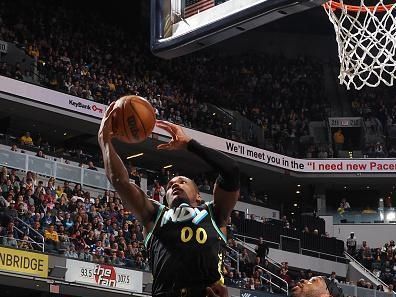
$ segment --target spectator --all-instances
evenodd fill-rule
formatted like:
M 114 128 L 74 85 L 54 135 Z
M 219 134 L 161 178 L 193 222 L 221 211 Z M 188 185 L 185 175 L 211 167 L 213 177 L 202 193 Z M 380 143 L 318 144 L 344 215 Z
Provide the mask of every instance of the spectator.
M 329 281 L 334 283 L 336 284 L 340 283 L 339 282 L 336 277 L 336 272 L 332 272 L 329 278 Z
M 249 275 L 250 275 L 251 267 L 252 263 L 249 256 L 248 252 L 246 248 L 244 248 L 240 256 L 240 270 L 241 272 L 245 272 Z
M 339 210 L 337 210 L 341 213 L 345 212 L 346 211 L 350 211 L 351 207 L 349 203 L 346 199 L 347 198 L 342 198 L 341 202 L 340 203 Z
M 379 284 L 381 285 L 377 285 L 376 290 L 379 291 L 384 291 L 384 289 L 383 285 Z
M 362 257 L 363 261 L 362 263 L 367 269 L 371 270 L 371 266 L 373 259 L 372 252 L 369 246 L 365 246 L 362 253 Z
M 161 185 L 160 184 L 158 180 L 154 180 L 154 185 L 152 191 L 152 199 L 161 203 L 163 203 L 163 199 L 165 195 L 165 190 L 163 186 Z
M 357 240 L 354 234 L 354 232 L 351 232 L 349 237 L 347 239 L 346 243 L 347 247 L 347 251 L 350 255 L 354 256 L 356 252 L 357 244 Z
M 94 165 L 92 161 L 89 161 L 88 164 L 88 168 L 86 169 L 97 171 L 98 170 Z
M 309 269 L 306 271 L 307 279 L 312 279 L 310 278 L 314 277 L 314 275 L 311 269 Z
M 141 185 L 141 178 L 136 168 L 134 167 L 133 166 L 130 172 L 129 177 L 129 178 L 133 180 L 136 185 L 140 187 Z
M 40 151 L 37 151 L 36 156 L 40 158 L 46 158 L 42 150 L 38 150 Z
M 335 152 L 338 157 L 339 155 L 339 151 L 342 150 L 343 150 L 344 142 L 345 141 L 343 133 L 341 128 L 339 128 L 333 135 L 333 139 L 335 147 Z
M 285 281 L 289 284 L 290 284 L 292 280 L 289 274 L 288 275 L 288 271 L 284 268 L 281 268 L 280 270 L 279 277 Z
M 74 245 L 70 245 L 72 246 L 68 247 L 64 254 L 65 257 L 71 258 L 78 259 L 79 257 L 76 251 L 75 252 L 75 248 Z
M 93 256 L 90 252 L 90 250 L 89 246 L 85 246 L 83 252 L 80 253 L 79 258 L 80 260 L 89 261 L 87 262 L 92 262 L 93 260 Z
M 52 251 L 57 250 L 59 246 L 59 239 L 57 231 L 55 231 L 55 227 L 54 224 L 51 223 L 48 228 L 44 233 L 45 242 L 46 244 L 47 250 Z
M 17 248 L 18 246 L 16 239 L 15 240 L 14 236 L 13 232 L 9 231 L 6 237 L 3 237 L 2 245 Z
M 64 193 L 68 196 L 66 197 L 70 199 L 73 195 L 73 191 L 69 185 L 69 182 L 65 181 L 64 183 L 63 192 Z
M 18 246 L 20 249 L 33 250 L 33 247 L 30 241 L 28 236 L 26 235 L 25 234 L 22 238 L 22 240 L 20 241 Z
M 262 262 L 261 261 L 260 265 L 263 263 L 267 256 L 269 251 L 269 247 L 268 246 L 264 240 L 263 237 L 260 237 L 259 240 L 259 244 L 257 245 L 256 252 L 258 257 L 260 257 Z
M 30 135 L 30 132 L 26 132 L 20 139 L 21 144 L 23 145 L 27 145 L 31 146 L 33 145 L 33 141 Z

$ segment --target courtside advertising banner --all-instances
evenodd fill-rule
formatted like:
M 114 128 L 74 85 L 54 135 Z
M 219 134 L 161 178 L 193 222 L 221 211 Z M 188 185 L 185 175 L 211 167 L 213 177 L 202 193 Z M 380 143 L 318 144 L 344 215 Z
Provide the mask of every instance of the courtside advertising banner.
M 48 255 L 41 254 L 28 252 L 24 250 L 18 250 L 4 247 L 0 247 L 0 270 L 5 271 L 14 272 L 47 278 L 48 274 Z
M 66 265 L 67 270 L 65 276 L 65 280 L 69 282 L 84 283 L 103 287 L 114 288 L 124 290 L 131 292 L 142 292 L 143 280 L 143 272 L 121 268 L 108 265 L 99 264 L 68 259 L 67 258 Z
M 299 159 L 283 155 L 255 147 L 201 132 L 192 129 L 184 128 L 187 134 L 201 143 L 207 146 L 235 156 L 244 158 L 264 164 L 272 166 L 289 171 L 305 173 L 388 173 L 396 173 L 396 159 L 330 159 Z M 156 127 L 154 132 L 160 134 L 167 134 L 165 132 Z

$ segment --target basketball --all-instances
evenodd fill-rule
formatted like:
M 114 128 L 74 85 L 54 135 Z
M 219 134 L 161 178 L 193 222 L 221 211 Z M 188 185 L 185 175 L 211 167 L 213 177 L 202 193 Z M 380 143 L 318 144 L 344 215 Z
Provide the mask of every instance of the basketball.
M 141 97 L 132 95 L 119 98 L 116 102 L 114 108 L 118 108 L 113 124 L 113 131 L 116 137 L 119 136 L 121 140 L 130 143 L 139 143 L 145 140 L 152 132 L 154 128 L 156 120 L 155 111 L 151 104 L 145 99 Z

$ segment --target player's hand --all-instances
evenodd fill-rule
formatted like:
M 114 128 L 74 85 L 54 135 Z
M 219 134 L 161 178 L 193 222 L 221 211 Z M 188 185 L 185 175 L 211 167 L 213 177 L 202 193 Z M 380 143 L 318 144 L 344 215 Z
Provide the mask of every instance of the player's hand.
M 98 141 L 100 146 L 104 146 L 104 144 L 111 142 L 112 138 L 115 137 L 120 140 L 128 143 L 128 139 L 124 136 L 116 135 L 113 130 L 113 122 L 116 116 L 116 114 L 119 109 L 120 108 L 115 106 L 115 102 L 114 100 L 107 108 L 103 118 L 102 119 L 98 134 Z
M 104 115 L 102 119 L 98 134 L 98 139 L 99 145 L 103 145 L 105 143 L 110 142 L 114 135 L 113 130 L 113 125 L 112 125 L 114 114 L 115 116 L 115 110 L 114 108 L 115 102 L 112 102 L 108 107 L 106 110 Z
M 212 287 L 207 287 L 206 290 L 206 296 L 209 297 L 228 297 L 228 292 L 227 288 L 223 285 L 216 283 L 211 286 Z
M 191 140 L 191 137 L 187 136 L 181 127 L 175 124 L 166 121 L 158 120 L 156 122 L 156 126 L 166 131 L 170 134 L 172 138 L 169 143 L 157 145 L 157 149 L 176 150 L 180 149 L 184 149 L 187 147 L 187 143 Z

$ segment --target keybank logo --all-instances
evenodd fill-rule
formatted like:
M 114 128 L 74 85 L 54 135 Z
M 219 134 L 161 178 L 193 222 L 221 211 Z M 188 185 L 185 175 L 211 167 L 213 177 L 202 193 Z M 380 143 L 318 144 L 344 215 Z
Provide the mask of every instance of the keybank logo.
M 84 104 L 80 102 L 75 101 L 70 99 L 69 101 L 69 105 L 71 105 L 75 107 L 76 108 L 80 108 L 84 109 L 91 110 L 91 106 L 86 104 Z

